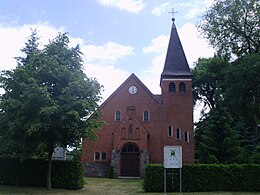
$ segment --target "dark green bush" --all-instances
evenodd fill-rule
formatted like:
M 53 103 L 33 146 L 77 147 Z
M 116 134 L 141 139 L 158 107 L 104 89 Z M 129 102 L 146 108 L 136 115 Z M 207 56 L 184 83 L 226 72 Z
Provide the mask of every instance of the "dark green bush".
M 109 168 L 109 178 L 113 178 L 112 179 L 115 177 L 114 174 L 114 169 L 113 165 L 110 165 Z
M 195 164 L 193 165 L 183 165 L 182 172 L 182 190 L 186 192 L 203 191 L 260 191 L 260 164 L 232 165 L 217 165 Z M 162 192 L 164 189 L 164 179 L 163 166 L 159 164 L 147 164 L 145 169 L 144 182 L 144 186 L 145 191 L 150 192 Z M 179 169 L 167 169 L 167 192 L 175 191 L 179 191 Z
M 0 159 L 0 184 L 10 185 L 31 186 L 45 187 L 46 185 L 47 161 L 39 159 L 30 159 L 22 161 L 16 159 L 12 159 L 6 158 L 4 159 Z M 83 169 L 81 163 L 77 161 L 53 161 L 52 166 L 52 187 L 57 188 L 74 189 L 78 189 L 82 188 L 84 184 L 83 173 Z

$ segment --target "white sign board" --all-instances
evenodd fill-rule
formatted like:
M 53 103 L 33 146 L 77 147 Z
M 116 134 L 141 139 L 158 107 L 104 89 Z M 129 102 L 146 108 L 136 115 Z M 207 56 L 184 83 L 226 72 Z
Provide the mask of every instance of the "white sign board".
M 182 168 L 182 147 L 180 146 L 164 146 L 164 168 Z

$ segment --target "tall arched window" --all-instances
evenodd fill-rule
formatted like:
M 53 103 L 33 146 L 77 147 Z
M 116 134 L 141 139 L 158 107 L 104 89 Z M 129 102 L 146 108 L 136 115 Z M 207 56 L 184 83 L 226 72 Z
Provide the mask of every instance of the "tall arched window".
M 186 84 L 184 82 L 180 82 L 182 83 L 179 83 L 179 92 L 186 92 Z
M 181 139 L 181 130 L 178 128 L 177 127 L 176 134 L 176 139 L 179 140 Z
M 189 143 L 189 132 L 187 131 L 185 131 L 184 138 L 185 143 Z
M 148 111 L 144 111 L 143 116 L 143 121 L 149 121 L 149 112 Z
M 168 137 L 173 137 L 173 127 L 172 126 L 168 126 Z
M 121 119 L 121 115 L 120 111 L 116 111 L 115 114 L 115 121 L 120 121 Z
M 176 91 L 175 83 L 174 82 L 170 82 L 169 85 L 169 92 L 171 93 L 172 92 L 176 92 Z

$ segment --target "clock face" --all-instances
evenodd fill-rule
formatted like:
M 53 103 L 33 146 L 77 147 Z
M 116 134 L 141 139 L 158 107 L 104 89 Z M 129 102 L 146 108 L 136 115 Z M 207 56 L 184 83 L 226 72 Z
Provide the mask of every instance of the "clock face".
M 128 90 L 130 94 L 134 94 L 137 93 L 137 89 L 136 86 L 130 86 Z

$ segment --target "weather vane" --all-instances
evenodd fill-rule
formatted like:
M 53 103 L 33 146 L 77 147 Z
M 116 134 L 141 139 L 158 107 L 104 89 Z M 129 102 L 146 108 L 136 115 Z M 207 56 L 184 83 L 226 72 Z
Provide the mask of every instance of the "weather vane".
M 171 12 L 167 12 L 171 14 L 172 14 L 172 21 L 176 21 L 175 20 L 174 14 L 179 12 L 173 10 L 175 9 L 173 7 Z

